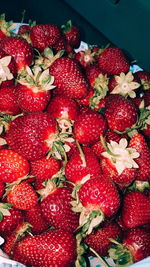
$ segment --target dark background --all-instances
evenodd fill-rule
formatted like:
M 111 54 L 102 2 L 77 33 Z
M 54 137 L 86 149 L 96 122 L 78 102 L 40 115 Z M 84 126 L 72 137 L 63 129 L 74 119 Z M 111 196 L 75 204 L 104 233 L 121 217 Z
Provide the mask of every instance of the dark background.
M 150 72 L 150 0 L 76 0 L 33 0 L 19 1 L 15 0 L 11 1 L 1 1 L 0 6 L 0 13 L 5 13 L 7 21 L 12 19 L 15 22 L 20 22 L 22 17 L 23 10 L 26 10 L 25 18 L 24 22 L 28 22 L 29 19 L 36 20 L 37 23 L 47 23 L 61 25 L 66 23 L 70 18 L 75 25 L 80 27 L 82 36 L 82 40 L 91 44 L 105 45 L 111 42 L 125 51 L 131 58 L 136 60 L 138 65 Z

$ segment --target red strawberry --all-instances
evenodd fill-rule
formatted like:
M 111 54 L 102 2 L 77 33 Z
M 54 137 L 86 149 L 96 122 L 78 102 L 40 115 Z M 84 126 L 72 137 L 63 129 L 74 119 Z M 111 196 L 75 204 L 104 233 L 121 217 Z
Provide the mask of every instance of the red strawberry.
M 57 229 L 52 229 L 42 234 L 34 236 L 26 237 L 22 240 L 17 243 L 15 247 L 14 252 L 13 259 L 17 261 L 19 261 L 27 265 L 30 265 L 38 267 L 44 266 L 46 267 L 55 266 L 62 267 L 64 266 L 71 267 L 74 262 L 75 262 L 76 258 L 76 244 L 75 237 L 70 233 L 66 231 Z
M 134 228 L 136 229 L 131 229 L 125 232 L 123 239 L 122 244 L 115 242 L 116 246 L 114 244 L 114 247 L 109 250 L 109 256 L 112 257 L 117 265 L 121 263 L 121 266 L 126 267 L 124 266 L 128 266 L 134 263 L 142 260 L 150 255 L 150 234 L 146 231 L 144 229 L 138 228 Z
M 28 32 L 30 32 L 31 27 L 28 25 L 21 25 L 18 30 L 18 34 L 20 35 L 24 34 Z
M 5 191 L 5 185 L 3 181 L 1 179 L 0 182 L 0 198 L 2 198 Z
M 76 213 L 71 209 L 72 207 L 71 203 L 70 203 L 73 199 L 71 195 L 72 191 L 67 187 L 61 187 L 55 188 L 55 187 L 52 183 L 50 183 L 50 186 L 48 184 L 46 188 L 46 196 L 44 188 L 41 192 L 42 195 L 44 191 L 44 198 L 41 203 L 41 210 L 44 217 L 49 224 L 54 227 L 58 229 L 61 229 L 66 230 L 72 232 L 78 227 L 78 221 L 79 217 L 77 213 Z M 47 188 L 48 187 L 50 187 L 50 191 L 50 192 L 47 193 L 48 189 Z M 51 189 L 53 186 L 54 187 L 53 189 Z
M 3 182 L 8 183 L 14 182 L 20 178 L 22 178 L 28 174 L 29 173 L 29 169 L 30 167 L 28 161 L 23 157 L 14 151 L 10 149 L 4 149 L 0 150 L 0 178 Z
M 127 228 L 132 228 L 146 224 L 150 222 L 150 198 L 146 196 L 142 193 L 138 191 L 132 191 L 134 192 L 129 192 L 125 195 L 123 199 L 122 214 L 122 219 L 123 225 Z
M 28 210 L 26 210 L 24 211 L 24 215 L 25 221 L 29 223 L 32 227 L 32 229 L 31 229 L 33 234 L 39 234 L 47 229 L 48 229 L 49 225 L 46 221 L 42 214 L 42 213 L 39 203 L 37 205 L 32 208 Z
M 89 48 L 90 49 L 88 49 L 84 51 L 80 51 L 76 53 L 75 54 L 74 58 L 85 68 L 91 65 L 96 61 L 95 57 L 95 53 L 91 51 L 93 50 Z
M 104 72 L 110 75 L 116 75 L 122 73 L 120 72 L 125 72 L 125 73 L 129 71 L 130 66 L 128 61 L 125 55 L 121 49 L 116 47 L 108 47 L 103 50 L 103 52 L 99 55 L 98 60 L 98 64 L 100 69 Z
M 60 168 L 60 164 L 59 161 L 52 157 L 48 158 L 45 157 L 38 160 L 33 161 L 29 162 L 31 163 L 31 174 L 35 176 L 36 178 L 42 182 L 43 181 L 49 178 L 50 178 L 58 172 Z
M 135 160 L 139 167 L 137 170 L 136 175 L 136 180 L 140 180 L 142 181 L 146 180 L 150 180 L 150 170 L 149 165 L 150 155 L 150 151 L 146 141 L 143 135 L 139 133 L 137 133 L 132 137 L 129 145 L 131 148 L 135 148 L 136 150 L 140 154 L 138 158 L 136 159 Z
M 4 114 L 16 115 L 17 114 L 20 112 L 20 109 L 18 105 L 17 100 L 15 93 L 15 86 L 11 86 L 13 85 L 5 87 L 3 86 L 0 90 L 0 112 Z
M 80 31 L 78 27 L 73 25 L 71 20 L 70 20 L 65 24 L 67 25 L 62 25 L 61 27 L 62 31 L 66 38 L 69 45 L 74 48 L 78 48 L 80 43 Z
M 141 85 L 143 90 L 149 90 L 150 88 L 150 73 L 145 71 L 139 71 L 135 73 L 134 76 L 136 80 L 137 78 L 137 80 Z
M 109 238 L 113 238 L 116 239 L 121 237 L 122 232 L 120 228 L 116 223 L 112 222 L 108 222 L 99 228 L 95 230 L 90 234 L 86 236 L 85 241 L 85 242 L 88 246 L 96 251 L 100 256 L 104 256 L 108 255 L 108 250 L 109 248 L 112 244 Z
M 74 131 L 75 137 L 78 142 L 82 144 L 88 145 L 92 145 L 98 141 L 100 137 L 100 135 L 104 135 L 107 129 L 107 123 L 104 117 L 100 114 L 96 112 L 91 110 L 90 112 L 79 115 L 77 119 L 75 121 L 74 127 Z
M 22 183 L 16 184 L 7 192 L 7 202 L 13 205 L 13 207 L 14 207 L 21 210 L 26 210 L 30 209 L 36 205 L 37 205 L 38 201 L 38 197 L 34 189 L 28 182 L 24 181 L 20 182 Z
M 96 178 L 94 178 L 90 179 L 83 184 L 79 190 L 78 194 L 79 200 L 83 206 L 83 210 L 81 209 L 82 210 L 80 216 L 80 225 L 83 226 L 83 231 L 88 233 L 89 235 L 94 227 L 99 225 L 105 218 L 109 218 L 115 215 L 119 208 L 120 204 L 120 199 L 119 194 L 114 184 L 111 179 L 103 175 L 100 175 Z
M 101 70 L 99 68 L 97 64 L 96 65 L 92 65 L 87 67 L 86 70 L 86 75 L 90 84 L 92 88 L 94 88 L 95 80 L 99 75 L 101 73 L 103 74 Z
M 12 231 L 16 228 L 19 223 L 23 221 L 23 215 L 21 211 L 13 207 L 12 206 L 9 210 L 10 214 L 9 216 L 4 216 L 3 218 L 0 222 L 0 236 L 1 234 L 4 238 L 5 237 L 11 234 Z
M 75 99 L 79 99 L 83 98 L 87 94 L 88 86 L 89 86 L 86 79 L 81 70 L 79 66 L 73 59 L 69 58 L 65 58 L 61 57 L 61 58 L 56 59 L 49 69 L 50 73 L 50 75 L 54 76 L 54 83 L 57 87 L 54 92 L 58 94 L 59 95 L 64 95 L 71 98 Z
M 94 177 L 100 174 L 101 172 L 101 170 L 100 165 L 98 160 L 90 148 L 86 147 L 83 147 L 83 153 L 82 153 L 78 150 L 75 151 L 70 158 L 67 163 L 65 169 L 65 174 L 67 179 L 72 182 L 76 184 L 80 184 L 88 175 L 90 177 L 88 178 Z
M 19 71 L 23 68 L 32 64 L 33 56 L 33 52 L 32 48 L 28 42 L 24 39 L 20 37 L 15 36 L 11 36 L 3 39 L 0 44 L 0 48 L 6 52 L 9 55 L 13 57 L 17 65 L 18 71 Z
M 37 160 L 45 156 L 50 149 L 51 149 L 55 134 L 57 134 L 57 127 L 56 122 L 51 114 L 40 112 L 42 113 L 28 114 L 27 114 L 17 118 L 10 123 L 10 127 L 8 131 L 7 130 L 6 139 L 8 144 L 12 149 L 20 154 L 24 157 L 32 161 Z M 49 140 L 49 143 L 47 142 L 44 141 Z
M 122 132 L 126 130 L 126 128 L 131 128 L 137 121 L 138 117 L 138 113 L 137 109 L 132 101 L 120 95 L 116 94 L 112 95 L 109 95 L 107 98 L 105 108 L 105 115 L 108 123 L 108 127 L 112 130 L 116 130 L 117 131 Z
M 59 39 L 61 35 L 61 33 L 59 28 L 57 25 L 49 24 L 37 24 L 32 27 L 30 31 L 30 37 L 33 48 L 34 47 L 42 51 L 47 47 L 54 46 Z

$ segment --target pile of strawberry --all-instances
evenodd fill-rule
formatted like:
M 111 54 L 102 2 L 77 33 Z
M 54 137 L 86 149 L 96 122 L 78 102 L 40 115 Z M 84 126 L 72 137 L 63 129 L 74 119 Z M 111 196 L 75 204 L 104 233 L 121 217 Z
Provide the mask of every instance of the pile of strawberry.
M 143 71 L 139 71 L 133 74 L 130 70 L 131 63 L 122 50 L 114 46 L 104 48 L 97 46 L 90 47 L 86 51 L 74 52 L 80 42 L 80 30 L 69 22 L 61 27 L 50 24 L 22 25 L 16 35 L 12 33 L 13 23 L 4 21 L 6 16 L 2 15 L 0 19 L 0 200 L 0 235 L 5 239 L 2 249 L 10 258 L 28 266 L 39 267 L 59 266 L 63 267 L 80 266 L 87 266 L 88 256 L 96 255 L 108 266 L 103 257 L 107 256 L 113 258 L 117 266 L 126 266 L 150 256 L 150 151 L 149 147 L 150 139 L 150 73 Z

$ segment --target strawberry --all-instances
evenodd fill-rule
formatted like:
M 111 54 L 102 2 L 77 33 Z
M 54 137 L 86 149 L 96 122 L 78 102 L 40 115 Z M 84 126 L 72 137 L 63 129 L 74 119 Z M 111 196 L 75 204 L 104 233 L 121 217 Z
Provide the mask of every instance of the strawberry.
M 94 88 L 95 80 L 99 75 L 100 73 L 103 74 L 101 70 L 100 69 L 97 64 L 93 64 L 95 65 L 91 65 L 87 67 L 86 68 L 86 75 L 90 84 L 92 88 Z
M 84 178 L 91 178 L 96 176 L 100 174 L 101 172 L 101 170 L 100 165 L 98 160 L 90 148 L 86 147 L 83 147 L 83 151 L 76 150 L 72 155 L 68 161 L 65 168 L 65 175 L 68 180 L 76 184 L 79 184 L 84 182 Z
M 134 228 L 136 229 L 131 229 L 125 232 L 122 242 L 122 244 L 112 240 L 112 242 L 117 245 L 114 245 L 109 251 L 109 256 L 114 259 L 115 263 L 119 266 L 124 266 L 122 267 L 128 266 L 134 263 L 142 260 L 150 255 L 150 234 L 146 231 L 144 229 L 138 228 Z
M 8 114 L 13 115 L 19 114 L 20 110 L 19 105 L 18 107 L 17 99 L 15 93 L 15 86 L 11 85 L 11 86 L 4 87 L 4 85 L 0 90 L 0 112 L 4 114 Z
M 15 181 L 27 175 L 29 172 L 30 167 L 28 161 L 23 157 L 14 151 L 10 149 L 4 149 L 0 150 L 0 178 L 3 182 L 8 183 L 14 182 Z
M 140 83 L 142 88 L 141 89 L 145 90 L 149 90 L 150 88 L 150 73 L 145 71 L 139 71 L 135 73 L 134 76 L 136 80 Z
M 71 195 L 72 191 L 70 188 L 63 186 L 65 187 L 60 187 L 56 188 L 54 184 L 50 181 L 47 185 L 46 189 L 39 191 L 41 195 L 45 196 L 42 200 L 41 205 L 41 209 L 43 216 L 49 224 L 50 225 L 58 229 L 68 230 L 66 231 L 74 232 L 75 230 L 78 226 L 78 221 L 79 217 L 78 214 L 73 211 L 72 210 L 71 202 L 73 199 Z
M 115 95 L 111 95 L 107 96 L 106 104 L 105 105 L 105 116 L 107 120 L 108 124 L 108 127 L 112 130 L 122 132 L 126 130 L 126 128 L 130 128 L 134 126 L 134 125 L 137 121 L 138 117 L 138 111 L 134 104 L 131 100 L 117 94 L 113 94 Z
M 49 70 L 48 69 L 43 71 L 40 67 L 33 66 L 32 69 L 28 67 L 26 67 L 26 73 L 25 70 L 22 77 L 21 74 L 18 80 L 17 79 L 18 84 L 16 86 L 15 95 L 16 93 L 17 102 L 19 106 L 23 111 L 28 112 L 36 112 L 45 110 L 50 99 L 51 95 L 50 90 L 56 87 L 52 85 L 53 81 L 53 76 L 52 78 L 49 74 Z
M 90 234 L 91 233 L 93 228 L 97 226 L 106 218 L 110 218 L 115 215 L 118 210 L 120 206 L 120 197 L 116 187 L 111 179 L 102 174 L 95 178 L 92 178 L 85 182 L 80 188 L 78 194 L 79 200 L 82 205 L 81 206 L 80 221 L 80 227 L 82 226 L 83 227 L 82 231 L 88 234 Z
M 82 144 L 87 145 L 92 145 L 98 141 L 100 136 L 100 135 L 104 135 L 107 129 L 107 122 L 105 118 L 100 114 L 96 112 L 91 110 L 90 112 L 79 115 L 77 119 L 75 120 L 74 129 L 74 134 L 77 141 Z
M 86 236 L 85 241 L 86 244 L 95 251 L 101 256 L 105 256 L 108 254 L 108 250 L 109 248 L 112 244 L 109 238 L 113 238 L 116 239 L 121 237 L 122 233 L 122 232 L 119 226 L 114 222 L 108 222 L 101 226 L 101 227 L 94 230 L 93 231 L 92 233 Z
M 80 43 L 80 31 L 78 27 L 73 25 L 71 20 L 70 20 L 68 21 L 67 21 L 66 25 L 62 25 L 61 28 L 62 31 L 66 38 L 69 45 L 74 48 L 78 48 Z
M 5 191 L 5 185 L 3 181 L 1 179 L 0 182 L 0 200 L 2 198 Z
M 108 47 L 103 50 L 103 51 L 98 57 L 98 65 L 101 70 L 106 73 L 110 75 L 117 75 L 121 73 L 121 72 L 125 72 L 125 73 L 129 71 L 130 66 L 128 61 L 125 55 L 121 49 L 117 47 Z
M 146 107 L 150 106 L 150 91 L 149 90 L 145 92 L 143 96 L 144 102 L 145 107 Z
M 136 133 L 131 139 L 129 146 L 132 148 L 136 149 L 136 151 L 140 154 L 138 158 L 136 159 L 135 160 L 139 167 L 137 170 L 136 175 L 136 180 L 142 180 L 140 181 L 150 180 L 150 170 L 149 165 L 150 155 L 150 151 L 147 143 L 144 137 L 141 133 Z
M 5 237 L 11 234 L 12 231 L 16 228 L 19 223 L 23 221 L 23 215 L 21 211 L 13 207 L 12 206 L 9 210 L 10 214 L 9 216 L 4 216 L 3 218 L 0 222 L 0 236 L 1 234 L 4 238 Z
M 51 114 L 40 112 L 42 113 L 37 113 L 27 114 L 17 118 L 10 123 L 10 126 L 8 132 L 7 130 L 6 138 L 8 145 L 15 151 L 20 154 L 24 157 L 31 161 L 40 159 L 41 158 L 45 156 L 51 148 L 55 134 L 57 134 L 57 127 L 56 122 Z M 49 140 L 49 143 L 47 142 L 44 141 Z
M 49 24 L 37 24 L 32 27 L 30 31 L 30 37 L 32 45 L 32 46 L 41 51 L 42 51 L 47 47 L 54 46 L 59 39 L 61 35 L 61 33 L 59 28 L 57 25 Z
M 27 237 L 17 243 L 16 243 L 14 251 L 13 258 L 14 260 L 19 261 L 27 265 L 30 265 L 38 267 L 45 266 L 45 267 L 54 266 L 62 267 L 64 266 L 71 267 L 74 262 L 75 262 L 76 258 L 76 244 L 75 237 L 70 233 L 66 231 L 58 229 L 52 229 L 40 235 L 39 235 Z
M 150 198 L 146 196 L 142 193 L 138 191 L 133 191 L 126 193 L 126 194 L 123 199 L 122 210 L 121 215 L 122 213 L 122 219 L 123 225 L 127 228 L 132 228 L 140 226 L 146 224 L 150 222 Z
M 1 41 L 0 45 L 0 49 L 4 50 L 7 54 L 13 57 L 17 65 L 18 71 L 19 71 L 23 68 L 32 64 L 33 58 L 33 50 L 32 48 L 25 39 L 22 38 L 17 36 L 8 36 Z
M 31 27 L 28 25 L 21 25 L 18 30 L 18 35 L 22 35 L 28 32 L 30 32 Z
M 42 213 L 39 203 L 37 205 L 32 208 L 28 210 L 26 210 L 24 211 L 24 215 L 25 221 L 29 223 L 32 227 L 31 231 L 32 231 L 33 234 L 39 234 L 49 228 L 49 225 L 44 218 L 42 214 Z
M 76 99 L 80 99 L 84 97 L 87 93 L 88 88 L 89 86 L 86 79 L 81 70 L 79 66 L 74 59 L 73 59 L 66 57 L 62 57 L 56 59 L 49 68 L 50 74 L 50 75 L 54 76 L 54 83 L 57 87 L 54 92 L 58 94 L 59 95 L 64 95 L 71 98 Z
M 90 49 L 88 49 L 84 51 L 80 51 L 76 53 L 75 54 L 74 58 L 80 63 L 83 68 L 86 68 L 91 65 L 96 61 L 95 57 L 95 53 L 91 51 L 93 50 L 89 48 Z
M 60 168 L 60 164 L 59 161 L 52 157 L 49 158 L 45 157 L 38 160 L 32 161 L 30 162 L 31 166 L 31 174 L 35 176 L 37 179 L 41 181 L 41 182 L 46 180 L 46 179 L 50 178 L 58 172 Z
M 37 206 L 38 201 L 38 197 L 35 190 L 33 188 L 28 182 L 24 181 L 22 181 L 22 182 L 13 186 L 12 187 L 7 193 L 7 202 L 13 205 L 13 207 L 14 207 L 21 210 L 27 210 L 33 208 L 36 204 Z

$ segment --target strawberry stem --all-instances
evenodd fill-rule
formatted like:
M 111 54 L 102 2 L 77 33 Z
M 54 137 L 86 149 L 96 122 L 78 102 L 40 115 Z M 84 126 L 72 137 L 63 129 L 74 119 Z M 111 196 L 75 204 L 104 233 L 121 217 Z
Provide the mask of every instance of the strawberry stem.
M 79 150 L 80 155 L 82 162 L 82 166 L 85 167 L 86 167 L 86 161 L 85 156 L 81 147 L 78 141 L 76 139 L 76 143 Z
M 111 156 L 116 157 L 121 155 L 112 153 L 107 145 L 107 143 L 105 141 L 103 136 L 101 134 L 100 139 L 100 140 L 102 144 L 105 149 Z
M 110 265 L 97 253 L 93 248 L 89 247 L 89 249 L 94 255 L 95 253 L 95 255 L 105 267 L 110 267 Z

